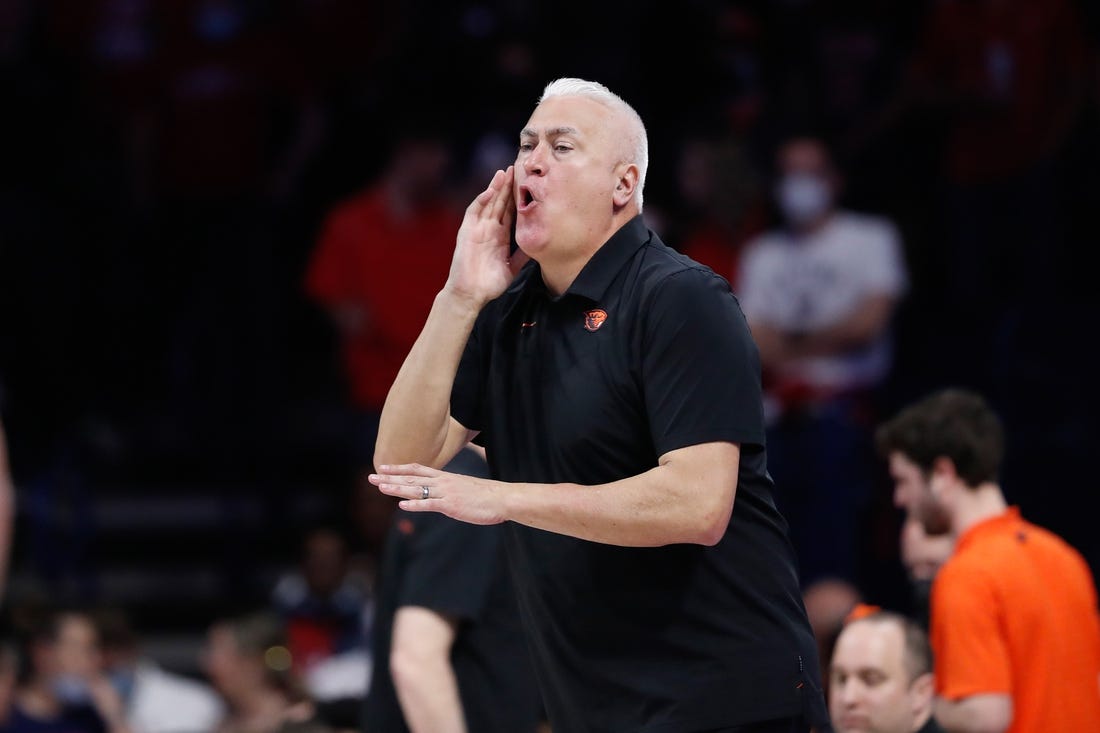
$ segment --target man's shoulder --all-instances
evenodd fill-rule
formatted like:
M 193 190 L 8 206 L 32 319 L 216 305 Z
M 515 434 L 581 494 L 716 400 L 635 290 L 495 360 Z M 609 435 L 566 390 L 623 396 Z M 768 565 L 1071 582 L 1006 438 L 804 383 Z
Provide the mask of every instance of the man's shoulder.
M 698 287 L 707 283 L 722 284 L 728 289 L 728 281 L 708 267 L 667 245 L 656 234 L 639 250 L 635 278 L 650 286 L 673 291 Z
M 1048 529 L 1025 520 L 1000 526 L 994 531 L 986 531 L 971 538 L 960 546 L 938 571 L 937 580 L 965 585 L 986 579 L 1003 581 L 1039 564 L 1050 572 L 1065 578 L 1067 571 L 1083 571 L 1091 578 L 1086 559 L 1062 537 Z

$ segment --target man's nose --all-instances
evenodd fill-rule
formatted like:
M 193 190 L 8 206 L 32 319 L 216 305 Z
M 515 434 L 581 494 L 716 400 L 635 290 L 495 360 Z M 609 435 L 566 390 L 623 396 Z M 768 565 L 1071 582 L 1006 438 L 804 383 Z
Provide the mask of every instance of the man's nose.
M 840 688 L 838 696 L 841 703 L 846 706 L 851 706 L 858 702 L 860 694 L 860 685 L 856 682 L 850 679 L 843 682 L 832 684 L 837 684 Z
M 545 159 L 543 153 L 545 146 L 543 143 L 539 143 L 527 154 L 524 160 L 523 165 L 525 173 L 529 175 L 542 175 L 545 171 Z

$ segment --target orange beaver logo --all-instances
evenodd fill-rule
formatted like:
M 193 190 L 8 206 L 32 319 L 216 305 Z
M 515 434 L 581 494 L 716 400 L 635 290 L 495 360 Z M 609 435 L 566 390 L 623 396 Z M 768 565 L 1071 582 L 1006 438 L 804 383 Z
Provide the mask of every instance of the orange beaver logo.
M 589 311 L 585 312 L 585 320 L 584 325 L 585 329 L 591 332 L 597 331 L 607 319 L 608 315 L 606 311 L 601 309 L 594 309 Z

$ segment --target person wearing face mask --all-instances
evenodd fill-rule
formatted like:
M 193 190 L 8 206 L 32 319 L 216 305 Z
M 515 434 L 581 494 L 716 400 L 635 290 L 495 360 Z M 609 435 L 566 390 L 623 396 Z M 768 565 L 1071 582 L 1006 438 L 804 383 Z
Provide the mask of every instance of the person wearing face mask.
M 840 176 L 825 144 L 820 139 L 799 137 L 781 144 L 776 158 L 777 176 L 774 194 L 784 225 L 761 235 L 747 244 L 740 265 L 737 292 L 760 353 L 766 394 L 767 441 L 780 509 L 789 522 L 804 586 L 826 576 L 859 584 L 858 552 L 859 522 L 873 485 L 874 455 L 870 444 L 876 388 L 888 374 L 891 358 L 889 328 L 896 305 L 908 286 L 900 236 L 890 220 L 839 209 Z
M 0 733 L 132 733 L 125 719 L 123 702 L 102 669 L 96 629 L 91 619 L 83 613 L 68 611 L 47 613 L 25 633 L 14 699 L 7 718 L 0 726 Z

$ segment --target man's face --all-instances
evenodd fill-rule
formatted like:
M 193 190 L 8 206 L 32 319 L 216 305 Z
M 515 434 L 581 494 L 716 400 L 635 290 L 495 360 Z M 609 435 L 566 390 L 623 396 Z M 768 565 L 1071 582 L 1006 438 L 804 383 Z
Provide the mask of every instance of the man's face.
M 927 533 L 921 523 L 910 517 L 903 525 L 900 534 L 899 541 L 901 560 L 911 580 L 916 581 L 930 581 L 935 575 L 939 568 L 953 553 L 954 539 L 947 535 L 934 536 Z
M 897 624 L 871 621 L 857 621 L 846 627 L 837 640 L 830 669 L 829 697 L 831 718 L 838 733 L 912 733 L 916 727 L 918 713 L 930 703 L 931 685 L 912 683 L 904 664 L 904 635 Z
M 895 485 L 894 494 L 894 502 L 896 506 L 906 511 L 909 519 L 918 520 L 929 536 L 938 536 L 950 532 L 950 518 L 945 507 L 933 494 L 930 480 L 926 472 L 900 452 L 894 450 L 889 457 L 889 471 Z
M 612 196 L 617 182 L 616 169 L 622 161 L 621 149 L 625 126 L 621 113 L 595 100 L 578 95 L 548 98 L 537 107 L 521 134 L 515 169 L 514 191 L 517 209 L 516 240 L 525 253 L 537 260 L 569 256 L 571 247 L 590 243 L 593 238 L 602 238 L 610 222 L 613 210 Z
M 78 615 L 69 615 L 64 617 L 59 627 L 56 641 L 46 647 L 49 651 L 47 666 L 51 674 L 60 675 L 69 675 L 86 678 L 94 674 L 99 670 L 101 663 L 96 631 L 90 620 Z
M 836 175 L 833 171 L 828 152 L 820 142 L 812 139 L 797 139 L 787 143 L 781 148 L 777 158 L 777 165 L 780 177 L 775 193 L 780 208 L 789 222 L 796 226 L 806 225 L 816 221 L 829 212 L 833 206 L 837 185 Z

